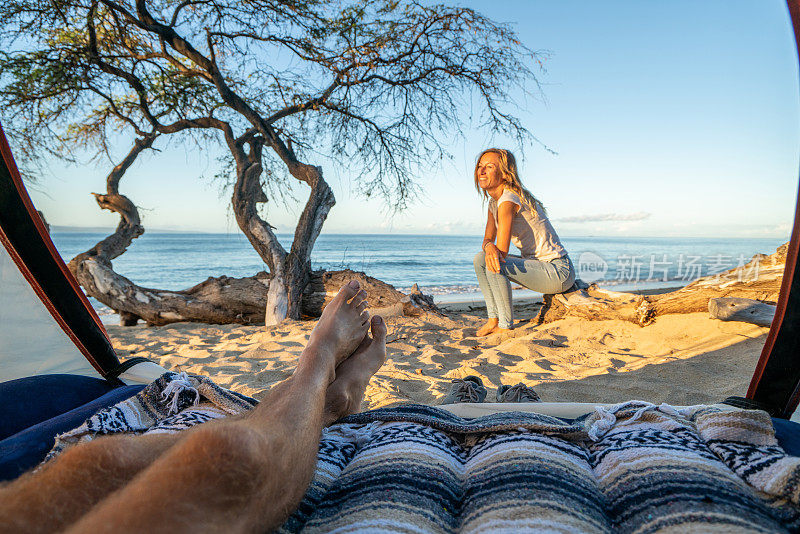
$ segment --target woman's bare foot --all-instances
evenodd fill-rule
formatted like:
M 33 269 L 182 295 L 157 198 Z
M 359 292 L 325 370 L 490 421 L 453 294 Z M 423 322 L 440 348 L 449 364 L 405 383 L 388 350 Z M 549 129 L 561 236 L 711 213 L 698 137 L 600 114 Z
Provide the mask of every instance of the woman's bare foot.
M 497 326 L 488 334 L 495 334 L 507 332 L 511 331 L 511 329 L 503 328 Z
M 316 360 L 306 363 L 322 365 L 326 367 L 330 366 L 330 381 L 334 381 L 334 369 L 343 361 L 354 352 L 365 337 L 369 326 L 369 315 L 367 311 L 366 291 L 359 289 L 359 282 L 352 280 L 342 288 L 329 304 L 325 307 L 319 320 L 312 331 L 306 348 L 301 355 L 299 365 L 303 364 L 305 359 L 312 359 Z
M 366 388 L 371 378 L 385 362 L 386 356 L 386 349 L 385 342 L 387 329 L 382 317 L 376 316 L 371 319 L 371 330 L 372 336 L 366 335 L 353 353 L 336 368 L 336 377 L 333 383 L 327 388 L 325 405 L 324 422 L 326 426 L 347 415 L 358 412 L 365 393 Z
M 497 318 L 489 318 L 486 324 L 484 325 L 476 332 L 476 336 L 481 337 L 486 336 L 492 333 L 495 328 L 498 328 L 498 324 L 499 322 Z

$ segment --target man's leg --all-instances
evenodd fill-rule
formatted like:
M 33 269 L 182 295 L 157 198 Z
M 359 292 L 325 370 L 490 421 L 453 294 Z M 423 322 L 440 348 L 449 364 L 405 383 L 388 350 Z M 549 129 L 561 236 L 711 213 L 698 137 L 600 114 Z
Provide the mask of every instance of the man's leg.
M 200 426 L 167 451 L 125 487 L 107 498 L 70 528 L 72 532 L 127 531 L 143 532 L 165 524 L 173 530 L 250 532 L 270 530 L 280 525 L 299 503 L 313 475 L 324 416 L 326 389 L 334 381 L 336 367 L 350 356 L 363 341 L 369 322 L 362 313 L 366 305 L 354 299 L 349 304 L 346 299 L 356 292 L 347 287 L 326 309 L 300 358 L 291 383 L 280 396 L 270 395 L 267 403 L 262 403 L 245 418 L 235 421 L 219 421 Z
M 186 441 L 195 431 L 206 430 L 199 427 L 181 434 L 103 438 L 70 450 L 38 473 L 26 475 L 0 490 L 0 514 L 6 521 L 0 522 L 0 530 L 50 531 L 59 530 L 70 524 L 111 492 L 118 490 L 170 448 Z M 263 423 L 263 412 L 274 403 L 286 405 L 285 398 L 296 399 L 298 387 L 292 385 L 299 375 L 301 384 L 307 384 L 309 363 L 321 362 L 316 371 L 324 370 L 326 360 L 340 361 L 357 342 L 362 342 L 352 356 L 361 362 L 358 373 L 344 371 L 355 366 L 340 366 L 326 398 L 329 408 L 323 418 L 331 422 L 347 413 L 333 411 L 329 406 L 349 408 L 348 402 L 342 403 L 340 398 L 360 398 L 366 385 L 363 370 L 369 368 L 377 370 L 385 358 L 385 326 L 381 323 L 373 324 L 374 341 L 367 342 L 359 332 L 366 328 L 361 312 L 366 305 L 360 302 L 364 292 L 346 306 L 341 305 L 356 291 L 345 287 L 338 298 L 326 309 L 301 359 L 296 376 L 274 387 L 253 415 L 259 415 L 257 423 L 243 425 L 257 427 Z M 192 463 L 193 459 L 181 453 L 177 463 Z M 203 462 L 194 462 L 198 470 L 204 469 Z M 356 322 L 358 332 L 353 340 L 353 326 Z M 305 397 L 314 396 L 314 391 L 307 391 Z M 115 523 L 118 515 L 112 513 L 111 520 Z M 203 438 L 193 438 L 193 442 L 202 442 Z M 319 352 L 315 347 L 328 346 Z M 356 313 L 360 320 L 352 321 Z M 228 425 L 242 421 L 227 421 Z M 285 407 L 277 413 L 287 412 Z
M 64 529 L 84 515 L 101 500 L 124 486 L 168 449 L 191 433 L 191 429 L 186 432 L 137 436 L 124 435 L 102 437 L 67 450 L 56 460 L 44 466 L 39 471 L 26 473 L 18 479 L 0 488 L 0 532 L 51 532 Z M 272 387 L 266 401 L 272 395 L 278 395 L 287 388 L 292 377 Z
M 355 352 L 336 368 L 336 378 L 326 391 L 325 408 L 325 426 L 347 415 L 361 411 L 361 406 L 367 385 L 372 377 L 386 361 L 386 349 L 385 342 L 387 329 L 382 317 L 376 316 L 371 319 L 371 330 L 372 336 L 365 336 L 364 340 L 360 343 Z

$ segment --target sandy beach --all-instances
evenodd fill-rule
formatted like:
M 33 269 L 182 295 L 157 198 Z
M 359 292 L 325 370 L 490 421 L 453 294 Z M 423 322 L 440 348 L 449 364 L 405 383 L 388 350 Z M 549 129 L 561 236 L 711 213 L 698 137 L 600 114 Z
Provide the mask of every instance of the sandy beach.
M 544 401 L 613 402 L 635 399 L 681 405 L 713 402 L 745 393 L 769 329 L 747 323 L 718 321 L 703 313 L 664 315 L 645 328 L 620 320 L 591 321 L 570 317 L 536 327 L 526 322 L 538 312 L 539 302 L 524 301 L 514 304 L 518 325 L 514 332 L 482 338 L 473 337 L 487 316 L 484 307 L 461 303 L 444 307 L 446 316 L 388 317 L 387 362 L 370 382 L 362 409 L 370 409 L 406 402 L 437 404 L 449 389 L 451 379 L 472 375 L 480 376 L 490 392 L 487 401 L 491 400 L 498 385 L 522 382 L 535 387 Z M 108 332 L 122 360 L 135 356 L 148 357 L 170 370 L 207 375 L 220 385 L 257 398 L 291 374 L 315 321 L 290 321 L 275 327 L 178 323 L 162 327 L 108 327 Z

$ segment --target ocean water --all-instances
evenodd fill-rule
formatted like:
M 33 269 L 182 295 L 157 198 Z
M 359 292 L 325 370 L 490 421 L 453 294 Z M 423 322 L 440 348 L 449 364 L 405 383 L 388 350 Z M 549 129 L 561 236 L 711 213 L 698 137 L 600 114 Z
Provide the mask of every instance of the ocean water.
M 756 253 L 770 254 L 787 239 L 564 237 L 562 240 L 582 278 L 621 290 L 682 286 L 694 279 L 744 264 Z M 483 236 L 417 235 L 358 235 L 324 234 L 319 237 L 312 254 L 312 268 L 328 270 L 350 268 L 387 282 L 405 291 L 415 283 L 439 302 L 479 298 L 472 260 L 480 248 Z M 185 289 L 213 276 L 225 275 L 239 277 L 251 275 L 267 268 L 242 234 L 164 233 L 148 232 L 133 242 L 127 252 L 114 261 L 114 269 L 141 286 L 174 290 Z M 52 237 L 65 262 L 106 236 L 102 233 L 54 232 Z M 293 235 L 278 236 L 288 250 Z

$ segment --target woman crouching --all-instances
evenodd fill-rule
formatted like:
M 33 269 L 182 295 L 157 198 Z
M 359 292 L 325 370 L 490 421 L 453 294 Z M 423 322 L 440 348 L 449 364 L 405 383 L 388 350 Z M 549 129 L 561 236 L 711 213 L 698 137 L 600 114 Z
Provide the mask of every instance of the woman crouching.
M 478 158 L 474 173 L 475 186 L 489 201 L 488 214 L 482 251 L 475 256 L 474 265 L 480 288 L 485 298 L 489 320 L 477 332 L 478 337 L 513 329 L 513 313 L 511 281 L 530 289 L 545 294 L 561 293 L 571 288 L 575 281 L 575 269 L 565 249 L 548 219 L 543 204 L 522 186 L 513 154 L 509 150 L 491 148 L 483 151 Z M 508 254 L 511 242 L 520 249 L 521 256 Z

